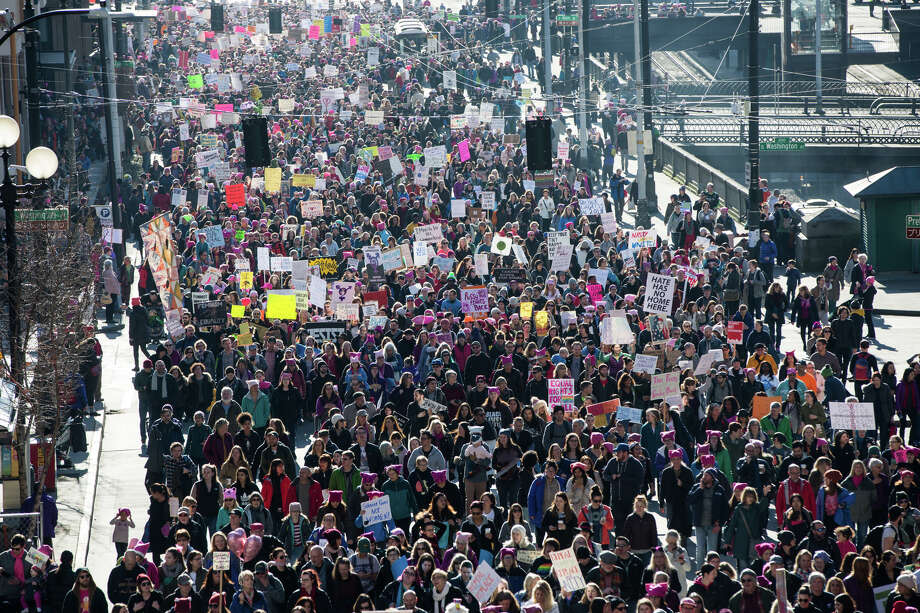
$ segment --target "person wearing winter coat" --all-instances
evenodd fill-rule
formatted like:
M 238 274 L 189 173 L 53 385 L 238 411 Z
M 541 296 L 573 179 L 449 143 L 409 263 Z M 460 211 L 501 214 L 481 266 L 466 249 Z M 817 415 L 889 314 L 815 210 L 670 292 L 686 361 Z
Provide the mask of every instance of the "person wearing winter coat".
M 128 335 L 134 358 L 134 372 L 138 371 L 139 351 L 143 353 L 146 358 L 150 360 L 150 356 L 147 346 L 150 341 L 150 335 L 147 309 L 141 305 L 140 298 L 135 297 L 131 299 L 132 306 L 128 318 Z
M 602 479 L 607 485 L 609 504 L 614 514 L 614 523 L 619 534 L 632 507 L 633 500 L 639 493 L 644 481 L 645 471 L 643 465 L 629 451 L 629 445 L 625 443 L 619 443 L 615 449 L 615 457 L 608 462 L 604 470 Z
M 737 568 L 747 568 L 756 556 L 754 546 L 760 542 L 767 525 L 769 497 L 765 496 L 759 500 L 755 489 L 737 483 L 736 488 L 742 485 L 741 503 L 735 507 L 727 524 L 723 530 L 723 540 L 730 547 L 737 562 Z
M 696 559 L 697 563 L 704 561 L 707 552 L 717 549 L 718 538 L 721 528 L 725 524 L 728 514 L 727 498 L 724 491 L 717 483 L 713 471 L 707 470 L 701 475 L 699 482 L 692 487 L 687 497 L 687 505 L 691 512 L 697 546 Z
M 104 592 L 96 586 L 88 569 L 80 568 L 76 573 L 76 578 L 70 590 L 65 595 L 60 609 L 61 613 L 107 613 L 108 608 Z M 88 609 L 83 606 L 84 596 L 89 599 Z M 126 602 L 122 600 L 112 602 Z M 56 610 L 50 608 L 47 610 Z
M 694 484 L 694 479 L 691 470 L 684 464 L 683 451 L 679 449 L 673 449 L 668 452 L 670 463 L 661 472 L 659 499 L 663 508 L 662 513 L 666 515 L 668 528 L 676 530 L 685 538 L 690 537 L 692 530 L 690 517 L 687 511 L 687 498 Z
M 397 465 L 391 465 L 386 468 L 387 480 L 382 484 L 380 490 L 389 496 L 392 518 L 397 526 L 408 532 L 412 518 L 418 510 L 416 498 L 408 481 L 400 476 L 401 466 Z

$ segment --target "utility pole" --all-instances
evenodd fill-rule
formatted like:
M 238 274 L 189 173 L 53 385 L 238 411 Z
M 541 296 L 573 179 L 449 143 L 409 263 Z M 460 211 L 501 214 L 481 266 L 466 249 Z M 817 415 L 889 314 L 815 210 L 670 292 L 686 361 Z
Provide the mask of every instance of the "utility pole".
M 820 115 L 824 114 L 823 107 L 822 76 L 822 22 L 823 18 L 822 11 L 821 0 L 815 0 L 816 11 L 815 16 L 815 60 L 816 82 L 816 103 L 815 112 Z
M 543 9 L 543 31 L 544 51 L 543 49 L 545 76 L 544 95 L 546 102 L 546 115 L 551 118 L 554 110 L 552 96 L 552 54 L 551 27 L 550 0 L 544 0 Z
M 643 93 L 643 72 L 641 68 L 642 54 L 641 44 L 640 3 L 645 0 L 635 0 L 633 26 L 634 24 L 634 46 L 635 60 L 633 64 L 633 70 L 636 87 L 637 133 L 637 157 L 638 161 L 636 177 L 638 184 L 638 198 L 636 204 L 636 226 L 640 225 L 639 220 L 640 211 L 645 211 L 647 207 L 647 188 L 643 131 L 644 127 L 644 115 L 642 99 Z
M 748 84 L 748 93 L 750 105 L 750 110 L 748 118 L 748 163 L 750 170 L 749 175 L 749 198 L 747 216 L 747 229 L 757 229 L 759 225 L 760 206 L 762 201 L 762 194 L 759 183 L 759 75 L 759 0 L 750 0 L 749 13 Z
M 637 205 L 636 223 L 646 228 L 651 227 L 651 210 L 657 210 L 657 200 L 654 177 L 654 143 L 652 137 L 652 110 L 653 104 L 651 87 L 652 83 L 651 56 L 649 28 L 649 13 L 648 0 L 640 0 L 640 22 L 641 64 L 643 91 L 642 103 L 645 109 L 643 120 L 640 124 L 643 130 L 642 137 L 646 153 L 644 157 L 646 190 L 646 206 L 640 210 Z M 650 136 L 648 142 L 644 142 L 646 133 Z
M 26 96 L 26 101 L 28 117 L 28 147 L 33 148 L 41 144 L 41 125 L 39 113 L 39 105 L 40 101 L 37 77 L 38 63 L 38 50 L 40 35 L 38 29 L 28 29 L 24 35 L 27 89 Z M 24 0 L 24 7 L 23 14 L 26 19 L 34 17 L 36 13 L 32 0 Z
M 584 37 L 585 21 L 588 15 L 585 7 L 586 0 L 578 0 L 578 21 L 579 69 L 578 97 L 580 157 L 586 173 L 589 167 L 588 154 L 588 136 L 586 110 L 586 98 L 588 94 L 587 80 L 585 72 L 586 64 L 586 53 Z
M 122 228 L 122 222 L 120 204 L 117 199 L 117 181 L 121 176 L 122 172 L 121 149 L 121 132 L 119 128 L 118 114 L 114 76 L 115 72 L 112 24 L 111 12 L 104 6 L 91 14 L 99 20 L 101 67 L 104 85 L 104 95 L 107 100 L 104 106 L 109 157 L 108 166 L 110 200 L 112 205 L 113 223 L 113 228 Z M 116 252 L 119 256 L 123 256 L 123 246 L 116 245 Z

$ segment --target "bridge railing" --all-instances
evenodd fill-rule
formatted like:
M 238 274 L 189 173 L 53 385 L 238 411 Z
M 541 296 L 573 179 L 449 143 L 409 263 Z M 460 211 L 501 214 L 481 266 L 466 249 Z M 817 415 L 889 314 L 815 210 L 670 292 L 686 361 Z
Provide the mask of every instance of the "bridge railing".
M 920 130 L 915 119 L 879 116 L 869 117 L 847 117 L 762 116 L 760 120 L 760 135 L 762 141 L 778 138 L 788 138 L 801 143 L 821 145 L 862 145 L 879 144 L 920 145 Z M 656 120 L 661 136 L 675 142 L 747 145 L 747 122 L 743 118 L 730 116 L 672 116 L 662 115 Z

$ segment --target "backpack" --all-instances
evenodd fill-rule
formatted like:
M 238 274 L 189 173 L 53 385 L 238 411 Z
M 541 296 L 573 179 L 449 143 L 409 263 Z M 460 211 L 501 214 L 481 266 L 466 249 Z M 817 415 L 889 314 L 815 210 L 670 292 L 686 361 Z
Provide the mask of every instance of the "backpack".
M 855 381 L 867 381 L 871 380 L 869 363 L 864 353 L 858 353 L 853 356 L 851 369 L 852 375 L 852 379 Z
M 864 544 L 872 546 L 877 552 L 881 551 L 883 535 L 885 529 L 889 524 L 885 524 L 873 527 L 867 534 Z

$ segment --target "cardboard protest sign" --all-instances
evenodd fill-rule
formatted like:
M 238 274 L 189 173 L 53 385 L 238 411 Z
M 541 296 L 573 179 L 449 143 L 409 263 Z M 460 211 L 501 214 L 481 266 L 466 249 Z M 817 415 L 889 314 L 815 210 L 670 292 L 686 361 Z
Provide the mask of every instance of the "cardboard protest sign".
M 463 313 L 469 314 L 475 316 L 485 316 L 489 311 L 489 304 L 488 289 L 484 286 L 469 286 L 461 288 L 461 309 Z
M 571 412 L 574 408 L 574 379 L 552 379 L 548 380 L 548 400 L 547 404 L 551 407 L 559 406 L 560 405 L 565 407 L 566 412 Z
M 770 413 L 770 405 L 774 402 L 782 402 L 782 398 L 779 396 L 754 396 L 752 402 L 752 417 L 758 420 Z
M 862 430 L 872 431 L 876 429 L 876 423 L 873 403 L 869 402 L 829 402 L 829 408 L 831 424 L 831 429 Z
M 666 399 L 680 396 L 680 373 L 675 371 L 665 373 L 652 375 L 650 400 L 662 399 Z
M 660 313 L 668 316 L 672 311 L 676 278 L 672 277 L 650 273 L 647 277 L 644 310 L 649 313 Z
M 482 561 L 467 586 L 467 589 L 474 598 L 481 604 L 485 604 L 491 597 L 500 584 L 501 579 L 495 571 L 487 562 Z
M 361 510 L 364 525 L 368 526 L 392 520 L 392 516 L 389 497 L 385 495 L 372 500 L 361 503 Z
M 553 571 L 562 589 L 572 592 L 585 588 L 586 584 L 574 552 L 571 548 L 566 548 L 559 551 L 550 552 L 550 557 L 552 561 Z

